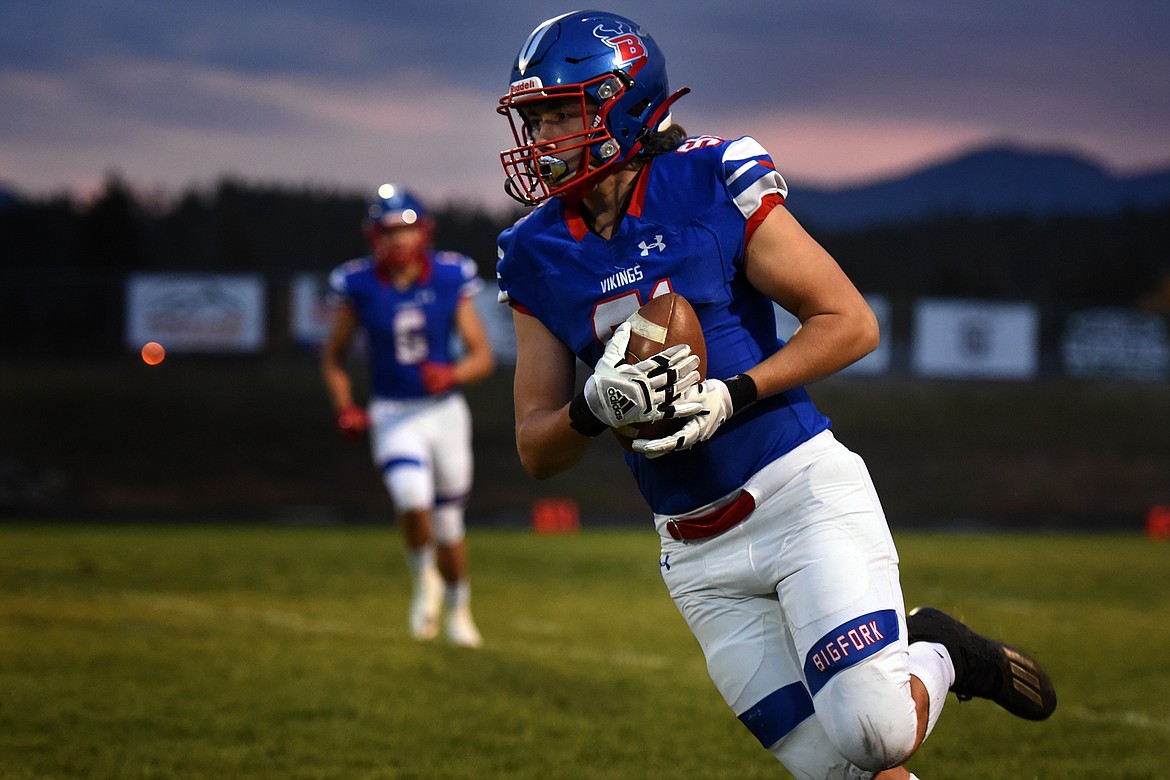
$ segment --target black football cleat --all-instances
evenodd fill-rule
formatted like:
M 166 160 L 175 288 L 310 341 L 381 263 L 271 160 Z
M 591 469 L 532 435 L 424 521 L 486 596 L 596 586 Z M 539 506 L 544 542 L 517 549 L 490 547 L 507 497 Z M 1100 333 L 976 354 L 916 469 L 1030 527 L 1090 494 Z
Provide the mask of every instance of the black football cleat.
M 907 614 L 909 642 L 923 641 L 936 642 L 947 648 L 955 667 L 956 679 L 950 690 L 962 701 L 977 697 L 991 700 L 1018 717 L 1035 721 L 1047 719 L 1055 710 L 1057 699 L 1052 681 L 1036 661 L 1022 651 L 976 633 L 960 621 L 941 611 L 930 607 L 919 607 Z

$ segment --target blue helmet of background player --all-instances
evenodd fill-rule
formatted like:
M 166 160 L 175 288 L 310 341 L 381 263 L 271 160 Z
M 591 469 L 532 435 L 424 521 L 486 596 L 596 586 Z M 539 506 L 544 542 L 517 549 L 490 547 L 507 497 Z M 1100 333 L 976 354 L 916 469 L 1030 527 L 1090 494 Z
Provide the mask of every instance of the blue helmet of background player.
M 416 197 L 399 185 L 388 183 L 380 186 L 375 197 L 368 202 L 363 225 L 367 232 L 377 228 L 387 228 L 424 223 L 430 219 L 425 207 Z
M 652 37 L 635 22 L 611 13 L 584 9 L 544 21 L 528 37 L 514 61 L 508 94 L 500 99 L 497 111 L 509 119 L 517 146 L 500 154 L 507 178 L 504 190 L 517 201 L 531 205 L 553 196 L 584 197 L 598 179 L 633 158 L 641 148 L 647 134 L 669 126 L 669 106 L 688 89 L 670 94 L 664 56 Z M 536 144 L 522 111 L 541 100 L 579 100 L 583 117 L 596 111 L 594 122 L 578 131 L 555 139 L 543 138 Z M 556 154 L 587 147 L 588 152 L 571 165 Z
M 363 220 L 363 227 L 379 268 L 386 271 L 400 270 L 425 259 L 430 247 L 434 228 L 434 224 L 425 207 L 416 197 L 399 185 L 388 183 L 380 186 L 375 197 L 368 202 Z M 385 234 L 395 234 L 395 238 L 389 241 L 379 240 Z

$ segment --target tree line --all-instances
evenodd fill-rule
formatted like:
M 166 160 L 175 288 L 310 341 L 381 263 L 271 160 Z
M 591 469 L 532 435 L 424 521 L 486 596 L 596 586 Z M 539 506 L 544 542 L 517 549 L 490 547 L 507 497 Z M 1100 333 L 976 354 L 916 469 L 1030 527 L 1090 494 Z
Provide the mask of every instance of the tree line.
M 303 271 L 322 271 L 368 250 L 359 225 L 367 196 L 362 193 L 223 180 L 210 191 L 189 191 L 169 200 L 139 194 L 118 176 L 109 177 L 100 195 L 85 205 L 65 196 L 12 202 L 0 210 L 0 325 L 7 333 L 28 335 L 0 340 L 0 354 L 39 353 L 48 342 L 75 354 L 120 349 L 122 279 L 129 272 L 260 272 L 273 279 Z M 963 297 L 995 300 L 1024 299 L 1060 306 L 1112 305 L 1170 309 L 1170 204 L 1153 211 L 1132 210 L 1113 216 L 1060 216 L 1040 219 L 1023 215 L 977 217 L 959 213 L 900 224 L 834 231 L 810 229 L 863 291 L 902 300 L 912 297 Z M 436 245 L 476 257 L 485 280 L 494 280 L 495 240 L 524 210 L 496 214 L 470 204 L 441 204 L 431 209 L 436 221 Z

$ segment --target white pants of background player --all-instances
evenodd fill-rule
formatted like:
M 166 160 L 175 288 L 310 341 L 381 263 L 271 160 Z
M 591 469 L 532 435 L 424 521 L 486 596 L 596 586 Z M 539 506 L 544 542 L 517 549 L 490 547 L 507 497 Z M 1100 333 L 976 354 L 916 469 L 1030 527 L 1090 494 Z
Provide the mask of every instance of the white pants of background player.
M 875 770 L 900 764 L 911 754 L 916 736 L 917 718 L 911 691 L 904 605 L 898 578 L 898 557 L 881 507 L 864 463 L 826 431 L 765 467 L 744 486 L 756 499 L 756 510 L 741 523 L 717 537 L 677 542 L 667 532 L 668 515 L 655 518 L 662 541 L 660 567 L 670 594 L 703 649 L 712 680 L 728 704 L 752 732 L 798 779 L 869 779 Z M 945 682 L 940 692 L 931 691 L 931 710 L 946 694 Z
M 450 393 L 442 397 L 406 400 L 372 399 L 368 409 L 371 420 L 371 451 L 375 466 L 380 470 L 397 512 L 428 510 L 432 513 L 433 542 L 440 545 L 454 544 L 464 539 L 464 505 L 471 488 L 473 467 L 470 412 L 464 397 L 458 393 Z

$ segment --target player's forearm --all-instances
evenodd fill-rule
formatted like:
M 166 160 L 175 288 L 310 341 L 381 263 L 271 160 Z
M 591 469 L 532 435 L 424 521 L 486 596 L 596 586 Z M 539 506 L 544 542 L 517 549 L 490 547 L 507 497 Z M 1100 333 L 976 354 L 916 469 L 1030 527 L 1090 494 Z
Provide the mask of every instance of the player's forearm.
M 879 334 L 876 320 L 867 309 L 849 314 L 821 314 L 808 318 L 783 348 L 747 372 L 756 383 L 759 398 L 766 397 L 831 376 L 873 351 L 878 346 Z
M 354 404 L 350 376 L 345 366 L 349 346 L 357 327 L 357 315 L 350 305 L 341 305 L 334 308 L 333 320 L 328 337 L 322 347 L 320 359 L 320 369 L 327 392 L 335 411 L 340 411 Z
M 322 366 L 322 374 L 325 387 L 334 411 L 340 411 L 354 404 L 351 381 L 347 372 L 342 368 L 330 362 L 325 362 Z
M 455 365 L 455 377 L 458 384 L 462 385 L 473 384 L 487 378 L 495 369 L 495 359 L 489 348 L 470 352 Z
M 568 406 L 561 409 L 533 411 L 517 419 L 516 436 L 517 448 L 522 465 L 529 474 L 538 479 L 545 479 L 566 471 L 578 462 L 586 452 L 592 440 L 569 427 Z

